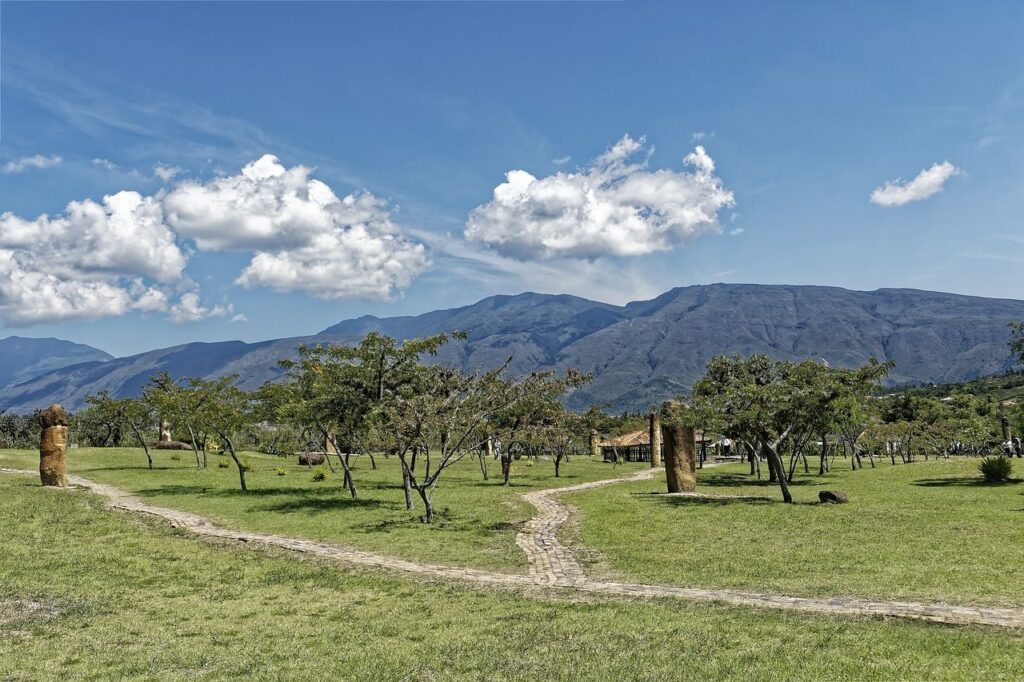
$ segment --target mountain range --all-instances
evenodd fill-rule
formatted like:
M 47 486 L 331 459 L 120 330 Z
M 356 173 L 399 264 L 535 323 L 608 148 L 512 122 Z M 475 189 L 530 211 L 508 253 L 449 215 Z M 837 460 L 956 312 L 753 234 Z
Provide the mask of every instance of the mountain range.
M 1024 320 L 1024 301 L 985 298 L 907 289 L 882 289 L 869 292 L 814 286 L 716 284 L 676 288 L 653 299 L 618 306 L 566 295 L 525 294 L 490 297 L 468 306 L 403 317 L 382 318 L 367 316 L 341 322 L 315 335 L 250 343 L 238 341 L 187 344 L 114 359 L 99 350 L 51 339 L 0 341 L 0 408 L 24 412 L 58 402 L 75 411 L 89 394 L 105 389 L 117 396 L 136 396 L 152 374 L 164 369 L 174 376 L 214 377 L 238 373 L 241 387 L 251 389 L 282 376 L 277 361 L 294 355 L 299 343 L 353 343 L 372 330 L 403 339 L 456 330 L 467 332 L 467 341 L 448 344 L 435 360 L 468 370 L 494 368 L 511 356 L 510 371 L 519 374 L 538 369 L 578 368 L 594 375 L 593 382 L 569 398 L 569 407 L 582 408 L 598 403 L 616 410 L 644 410 L 667 398 L 686 393 L 714 355 L 764 353 L 786 360 L 817 359 L 835 366 L 856 366 L 872 357 L 897 363 L 887 382 L 891 385 L 954 382 L 999 372 L 1013 367 L 1007 345 L 1009 320 Z M 39 341 L 38 351 L 20 362 L 7 348 L 20 348 L 28 341 Z

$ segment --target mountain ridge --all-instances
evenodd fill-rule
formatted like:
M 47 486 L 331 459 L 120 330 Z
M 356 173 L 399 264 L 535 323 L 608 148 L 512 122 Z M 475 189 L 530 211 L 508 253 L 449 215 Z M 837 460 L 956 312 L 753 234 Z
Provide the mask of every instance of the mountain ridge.
M 238 373 L 242 387 L 251 389 L 282 376 L 277 360 L 293 356 L 298 343 L 352 343 L 372 330 L 403 339 L 459 329 L 468 333 L 467 341 L 446 345 L 434 360 L 470 370 L 495 367 L 511 355 L 510 371 L 519 374 L 539 369 L 563 370 L 571 366 L 594 374 L 594 382 L 567 399 L 572 408 L 604 403 L 618 409 L 644 409 L 688 390 L 713 355 L 764 353 L 783 359 L 822 359 L 834 366 L 860 365 L 870 357 L 897 362 L 889 384 L 916 384 L 968 379 L 1009 369 L 1012 365 L 1007 345 L 1009 320 L 1024 319 L 1024 301 L 985 298 L 912 289 L 885 288 L 869 292 L 822 286 L 715 284 L 677 287 L 651 299 L 618 306 L 574 296 L 528 293 L 488 297 L 470 305 L 401 317 L 364 316 L 339 322 L 313 335 L 248 343 L 237 341 L 185 344 L 100 363 L 63 367 L 12 386 L 0 387 L 0 406 L 24 412 L 56 401 L 76 410 L 88 394 L 105 388 L 115 395 L 136 395 L 150 374 L 163 370 L 179 375 L 214 377 Z

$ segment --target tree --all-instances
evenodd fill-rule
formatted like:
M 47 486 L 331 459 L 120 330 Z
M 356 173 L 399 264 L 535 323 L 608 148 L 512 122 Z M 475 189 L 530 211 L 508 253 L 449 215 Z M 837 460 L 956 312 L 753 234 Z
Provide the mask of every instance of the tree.
M 242 492 L 248 491 L 245 476 L 247 468 L 239 459 L 235 443 L 236 435 L 253 422 L 254 414 L 253 396 L 234 385 L 238 375 L 231 375 L 211 380 L 192 378 L 187 380 L 188 387 L 204 398 L 205 423 L 227 448 L 229 455 L 236 466 Z
M 150 426 L 153 420 L 153 412 L 152 407 L 146 400 L 129 398 L 117 399 L 110 396 L 108 391 L 104 390 L 86 398 L 86 403 L 92 408 L 94 417 L 99 421 L 107 425 L 111 433 L 119 433 L 125 425 L 131 430 L 139 444 L 143 448 L 150 470 L 154 465 L 148 444 L 141 431 Z
M 534 395 L 551 377 L 551 373 L 535 373 L 521 379 L 504 379 L 506 364 L 492 372 L 465 374 L 456 369 L 438 366 L 424 368 L 425 380 L 419 384 L 419 390 L 399 400 L 386 401 L 383 408 L 387 445 L 399 458 L 409 486 L 418 494 L 424 506 L 423 522 L 432 523 L 434 519 L 433 497 L 438 481 L 444 472 L 469 453 L 477 451 L 481 444 L 481 434 L 486 434 L 485 424 L 494 416 L 513 407 L 527 396 Z M 431 453 L 436 444 L 436 455 Z
M 211 430 L 211 391 L 213 384 L 204 382 L 197 378 L 174 379 L 164 370 L 150 378 L 144 392 L 144 398 L 153 405 L 159 419 L 175 426 L 183 426 L 187 429 L 197 468 L 204 468 L 208 465 L 207 448 L 208 437 Z
M 891 369 L 892 363 L 881 364 L 873 360 L 863 367 L 853 370 L 831 368 L 808 360 L 800 363 L 775 360 L 765 355 L 755 355 L 745 358 L 720 356 L 710 360 L 705 376 L 694 386 L 694 398 L 704 401 L 723 418 L 724 431 L 736 435 L 768 460 L 770 479 L 778 483 L 785 503 L 793 501 L 780 453 L 786 439 L 798 444 L 810 433 L 820 433 L 823 424 L 833 417 L 833 410 L 840 399 L 866 395 Z

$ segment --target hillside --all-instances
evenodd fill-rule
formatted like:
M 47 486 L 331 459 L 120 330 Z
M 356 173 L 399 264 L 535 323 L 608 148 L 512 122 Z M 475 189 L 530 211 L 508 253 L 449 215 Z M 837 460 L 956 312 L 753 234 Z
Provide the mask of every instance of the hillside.
M 151 373 L 164 369 L 175 375 L 217 376 L 238 373 L 242 387 L 252 388 L 281 375 L 276 361 L 291 354 L 298 343 L 354 341 L 373 329 L 402 339 L 458 329 L 468 333 L 467 341 L 444 348 L 437 360 L 469 369 L 493 367 L 512 355 L 512 371 L 520 373 L 536 369 L 576 367 L 594 374 L 596 380 L 569 400 L 573 408 L 606 403 L 617 409 L 641 410 L 687 390 L 713 355 L 763 353 L 786 359 L 816 358 L 835 366 L 854 366 L 872 357 L 897 362 L 889 382 L 894 385 L 956 382 L 1010 370 L 1007 321 L 1024 318 L 1024 301 L 993 299 L 905 289 L 884 289 L 866 293 L 830 287 L 720 284 L 677 288 L 651 300 L 616 306 L 571 296 L 533 294 L 491 297 L 469 306 L 406 317 L 382 318 L 367 316 L 342 322 L 316 335 L 249 344 L 241 342 L 195 343 L 114 360 L 62 368 L 0 391 L 0 404 L 24 411 L 56 401 L 76 410 L 88 394 L 104 388 L 117 395 L 135 395 Z
M 0 340 L 0 386 L 14 385 L 54 370 L 84 362 L 104 362 L 114 358 L 107 353 L 89 346 L 53 338 L 31 338 L 11 336 Z

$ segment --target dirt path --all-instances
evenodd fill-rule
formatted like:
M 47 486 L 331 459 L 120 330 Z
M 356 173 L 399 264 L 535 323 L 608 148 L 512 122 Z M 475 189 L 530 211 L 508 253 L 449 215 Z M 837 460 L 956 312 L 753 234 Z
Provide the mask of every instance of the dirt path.
M 156 516 L 176 527 L 201 536 L 256 543 L 292 550 L 348 564 L 400 571 L 423 576 L 452 579 L 482 585 L 522 588 L 543 585 L 545 589 L 562 590 L 637 598 L 675 598 L 687 600 L 842 615 L 897 617 L 953 624 L 974 624 L 1024 629 L 1024 610 L 900 602 L 874 601 L 849 598 L 806 598 L 769 594 L 587 580 L 569 552 L 556 541 L 554 534 L 567 517 L 567 508 L 552 499 L 554 495 L 653 476 L 660 470 L 650 470 L 631 477 L 608 480 L 528 494 L 540 504 L 542 521 L 530 520 L 534 531 L 521 536 L 534 539 L 533 546 L 546 548 L 533 554 L 546 558 L 531 559 L 530 575 L 519 575 L 465 568 L 418 563 L 335 545 L 276 535 L 225 529 L 200 516 L 186 512 L 152 505 L 121 489 L 77 476 L 70 476 L 71 483 L 105 497 L 113 509 Z M 37 476 L 37 472 L 0 467 L 0 473 Z M 552 567 L 561 564 L 561 571 L 541 569 L 546 560 Z

